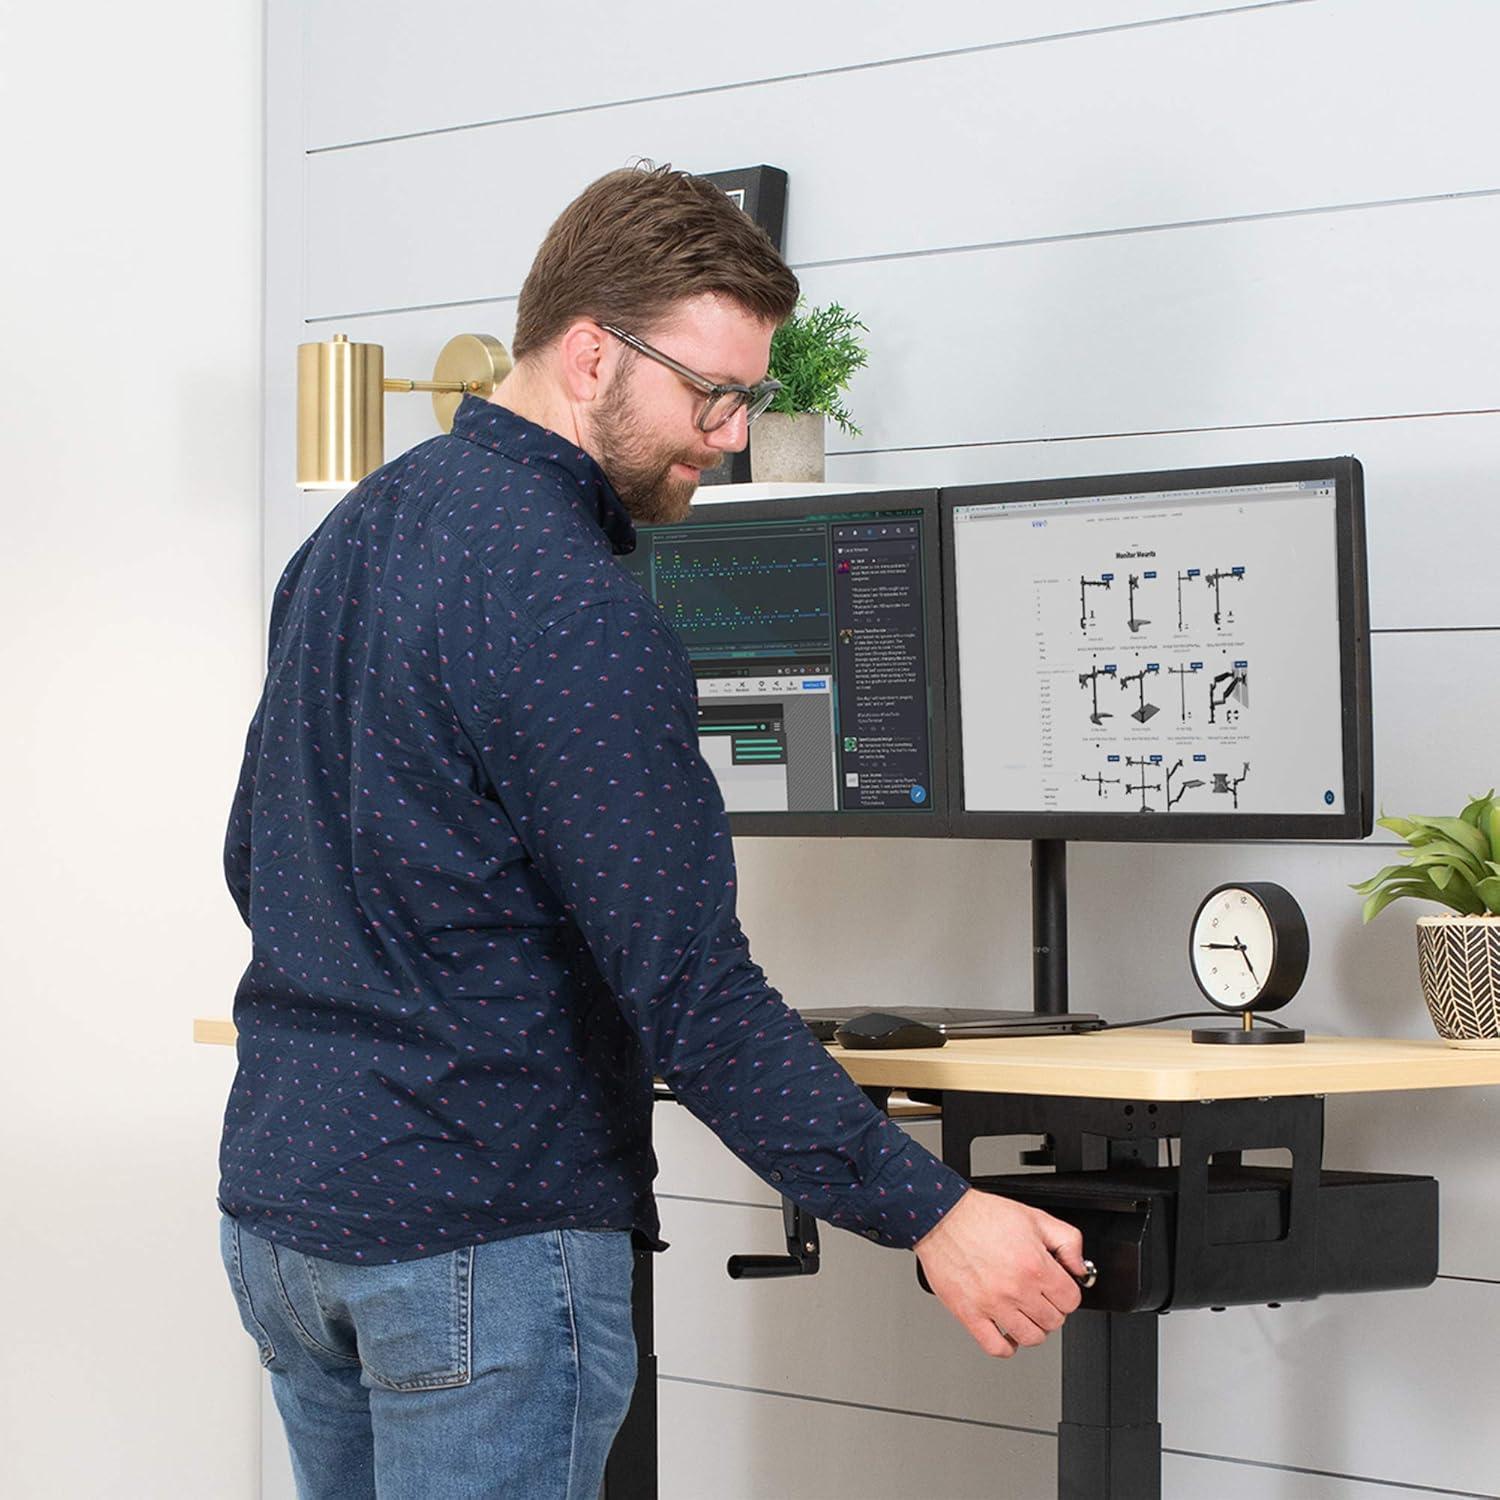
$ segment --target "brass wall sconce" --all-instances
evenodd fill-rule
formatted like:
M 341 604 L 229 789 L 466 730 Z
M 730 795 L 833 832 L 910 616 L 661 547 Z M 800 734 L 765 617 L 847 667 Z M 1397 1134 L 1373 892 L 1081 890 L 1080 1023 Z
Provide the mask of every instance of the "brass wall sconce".
M 385 378 L 383 346 L 352 341 L 338 333 L 329 341 L 298 345 L 298 427 L 297 486 L 308 489 L 349 488 L 384 462 L 384 394 L 388 392 L 432 392 L 434 413 L 442 431 L 449 432 L 458 406 L 465 394 L 489 396 L 513 365 L 501 342 L 485 334 L 464 334 L 451 339 L 439 353 L 431 381 Z

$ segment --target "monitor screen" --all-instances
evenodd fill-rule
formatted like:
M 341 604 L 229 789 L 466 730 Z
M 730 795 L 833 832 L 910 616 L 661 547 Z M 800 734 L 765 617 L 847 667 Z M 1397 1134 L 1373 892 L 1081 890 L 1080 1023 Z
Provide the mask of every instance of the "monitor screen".
M 639 528 L 637 549 L 620 561 L 641 581 L 675 629 L 693 664 L 699 696 L 699 744 L 720 785 L 736 834 L 931 834 L 947 832 L 936 495 L 929 491 L 700 504 L 682 524 Z
M 1362 836 L 1370 827 L 1368 639 L 1360 468 L 1346 459 L 969 488 L 944 492 L 950 667 L 954 712 L 954 831 L 992 836 L 1121 839 Z

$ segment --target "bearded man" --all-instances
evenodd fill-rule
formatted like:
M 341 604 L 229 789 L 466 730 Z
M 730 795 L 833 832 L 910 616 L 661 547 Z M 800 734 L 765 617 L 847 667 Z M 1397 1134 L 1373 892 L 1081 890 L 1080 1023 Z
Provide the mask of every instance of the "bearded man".
M 610 173 L 583 192 L 552 226 L 520 293 L 511 372 L 488 400 L 465 398 L 450 433 L 419 445 L 359 483 L 291 560 L 273 603 L 267 683 L 251 726 L 226 846 L 227 880 L 252 933 L 252 958 L 235 997 L 239 1057 L 221 1147 L 221 1247 L 242 1319 L 268 1368 L 302 1500 L 436 1496 L 592 1500 L 637 1375 L 630 1305 L 633 1241 L 659 1248 L 650 1138 L 653 1075 L 768 1183 L 825 1221 L 917 1254 L 937 1295 L 992 1355 L 1041 1342 L 1079 1302 L 1077 1232 L 1037 1211 L 972 1190 L 870 1104 L 765 979 L 736 920 L 734 858 L 721 794 L 698 748 L 694 673 L 671 628 L 615 556 L 634 547 L 634 525 L 682 519 L 703 471 L 737 449 L 776 389 L 766 378 L 772 332 L 796 305 L 799 284 L 761 231 L 706 180 L 654 167 Z

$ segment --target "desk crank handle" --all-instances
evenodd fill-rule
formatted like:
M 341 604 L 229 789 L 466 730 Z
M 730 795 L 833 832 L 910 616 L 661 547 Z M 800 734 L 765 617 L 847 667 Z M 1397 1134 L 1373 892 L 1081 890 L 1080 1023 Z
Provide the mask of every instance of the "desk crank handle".
M 784 1255 L 765 1255 L 757 1254 L 733 1255 L 728 1258 L 726 1269 L 731 1279 L 753 1279 L 817 1274 L 820 1263 L 820 1246 L 816 1219 L 789 1200 L 782 1200 L 785 1235 L 788 1253 Z

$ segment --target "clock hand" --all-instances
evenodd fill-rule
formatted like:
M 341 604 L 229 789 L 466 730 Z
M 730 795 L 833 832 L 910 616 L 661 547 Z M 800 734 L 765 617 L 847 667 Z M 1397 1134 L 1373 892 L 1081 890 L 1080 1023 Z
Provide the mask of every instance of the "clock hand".
M 1240 938 L 1236 935 L 1235 941 L 1232 947 L 1238 951 L 1245 962 L 1254 980 L 1258 984 L 1258 977 L 1248 956 L 1248 951 Z

